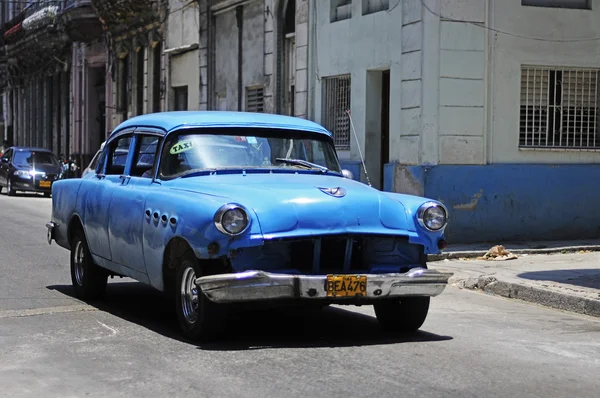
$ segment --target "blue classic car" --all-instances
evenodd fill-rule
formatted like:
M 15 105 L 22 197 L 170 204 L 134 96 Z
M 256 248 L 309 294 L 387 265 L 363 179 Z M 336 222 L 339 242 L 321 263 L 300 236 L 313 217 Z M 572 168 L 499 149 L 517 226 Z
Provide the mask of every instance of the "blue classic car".
M 231 306 L 243 302 L 325 306 L 330 304 L 373 305 L 377 319 L 386 331 L 409 332 L 419 329 L 427 317 L 430 298 L 443 292 L 451 275 L 426 268 L 426 254 L 440 252 L 446 245 L 443 232 L 449 218 L 443 203 L 420 197 L 380 191 L 352 179 L 340 166 L 331 133 L 314 122 L 280 115 L 209 111 L 205 112 L 168 112 L 137 116 L 121 124 L 109 136 L 95 171 L 84 178 L 57 181 L 52 187 L 52 219 L 47 223 L 48 239 L 71 251 L 71 276 L 76 295 L 83 300 L 95 300 L 104 293 L 109 275 L 130 277 L 164 292 L 174 299 L 182 333 L 189 338 L 207 340 L 217 336 Z

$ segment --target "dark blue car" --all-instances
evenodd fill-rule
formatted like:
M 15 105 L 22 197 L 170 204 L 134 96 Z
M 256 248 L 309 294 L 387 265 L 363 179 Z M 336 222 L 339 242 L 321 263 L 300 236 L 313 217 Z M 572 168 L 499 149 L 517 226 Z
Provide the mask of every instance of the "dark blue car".
M 54 153 L 48 149 L 27 147 L 10 147 L 4 152 L 0 158 L 0 189 L 5 188 L 9 196 L 13 195 L 18 191 L 43 193 L 46 196 L 50 196 L 52 190 L 52 186 L 57 180 L 61 178 L 62 170 L 60 163 Z
M 166 112 L 135 117 L 121 124 L 110 134 L 94 173 L 80 179 L 63 180 L 54 184 L 52 218 L 48 225 L 48 239 L 71 251 L 71 277 L 77 296 L 87 301 L 99 298 L 105 291 L 109 275 L 132 277 L 173 297 L 181 329 L 190 339 L 216 338 L 232 305 L 249 302 L 257 304 L 294 303 L 320 307 L 332 304 L 373 305 L 379 322 L 387 331 L 410 332 L 420 328 L 427 316 L 430 298 L 443 292 L 451 275 L 426 268 L 426 255 L 445 247 L 444 232 L 449 214 L 441 202 L 421 197 L 384 192 L 348 178 L 340 166 L 331 133 L 316 123 L 292 117 L 236 112 Z

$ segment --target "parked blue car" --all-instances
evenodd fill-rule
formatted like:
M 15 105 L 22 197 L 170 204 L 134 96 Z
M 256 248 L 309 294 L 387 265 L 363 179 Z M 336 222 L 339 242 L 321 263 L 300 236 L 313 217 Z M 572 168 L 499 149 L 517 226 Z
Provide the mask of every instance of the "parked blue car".
M 47 224 L 49 240 L 71 251 L 71 276 L 76 296 L 84 300 L 98 299 L 106 289 L 108 276 L 126 276 L 149 285 L 172 296 L 183 335 L 193 339 L 208 340 L 217 337 L 229 310 L 237 303 L 288 303 L 324 306 L 329 304 L 374 305 L 376 317 L 386 331 L 407 332 L 418 330 L 426 319 L 431 297 L 441 294 L 452 274 L 427 269 L 426 254 L 437 253 L 447 245 L 443 237 L 449 214 L 442 203 L 421 197 L 379 191 L 352 179 L 340 166 L 331 133 L 316 123 L 282 115 L 208 111 L 204 112 L 165 112 L 134 117 L 118 126 L 108 138 L 94 173 L 83 178 L 56 181 L 52 187 L 52 218 Z

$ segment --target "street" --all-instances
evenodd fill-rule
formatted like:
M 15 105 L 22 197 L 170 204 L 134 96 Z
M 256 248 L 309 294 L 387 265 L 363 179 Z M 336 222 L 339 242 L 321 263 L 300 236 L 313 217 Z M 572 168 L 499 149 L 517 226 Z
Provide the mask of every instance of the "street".
M 228 324 L 228 332 L 221 343 L 197 346 L 183 341 L 179 335 L 175 314 L 169 303 L 153 290 L 126 279 L 110 279 L 107 297 L 96 308 L 72 298 L 69 268 L 69 252 L 55 245 L 47 245 L 45 224 L 50 218 L 51 199 L 32 195 L 5 196 L 0 196 L 3 218 L 0 239 L 0 396 L 108 396 L 331 397 L 335 396 L 432 397 L 448 396 L 465 397 L 596 397 L 600 388 L 600 322 L 596 319 L 449 287 L 442 295 L 433 299 L 429 316 L 420 333 L 407 338 L 382 335 L 371 307 L 334 307 L 300 317 L 297 312 L 281 310 L 239 315 Z

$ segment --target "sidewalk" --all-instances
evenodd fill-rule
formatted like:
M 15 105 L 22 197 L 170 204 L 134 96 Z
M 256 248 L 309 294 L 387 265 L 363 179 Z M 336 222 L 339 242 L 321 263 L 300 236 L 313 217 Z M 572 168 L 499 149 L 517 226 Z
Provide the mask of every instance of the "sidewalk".
M 600 240 L 574 240 L 572 241 L 555 241 L 533 242 L 499 242 L 471 244 L 460 244 L 454 245 L 450 244 L 448 248 L 444 249 L 442 254 L 438 255 L 428 255 L 428 261 L 435 261 L 443 259 L 479 257 L 486 253 L 489 249 L 495 245 L 502 245 L 508 250 L 516 254 L 537 254 L 560 253 L 576 252 L 582 250 L 600 251 Z
M 518 299 L 550 307 L 592 316 L 600 317 L 600 241 L 574 241 L 570 242 L 548 242 L 540 243 L 504 245 L 507 250 L 519 257 L 505 261 L 476 259 L 483 255 L 494 245 L 466 245 L 449 249 L 435 261 L 430 261 L 428 267 L 455 273 L 448 283 L 456 287 L 482 291 L 489 294 Z

